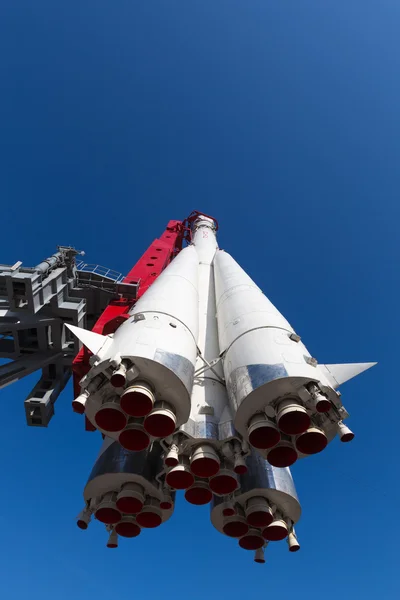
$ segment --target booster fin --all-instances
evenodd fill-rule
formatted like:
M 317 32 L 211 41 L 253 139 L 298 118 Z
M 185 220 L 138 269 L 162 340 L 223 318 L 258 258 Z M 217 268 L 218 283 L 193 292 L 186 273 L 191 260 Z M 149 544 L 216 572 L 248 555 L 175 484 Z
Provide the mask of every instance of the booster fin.
M 370 362 L 368 363 L 359 363 L 337 364 L 320 364 L 319 367 L 324 369 L 326 375 L 332 383 L 334 388 L 335 388 L 358 375 L 377 364 L 376 362 Z
M 94 354 L 96 355 L 105 343 L 107 336 L 102 335 L 94 332 L 86 330 L 82 328 L 68 324 L 65 325 L 83 344 L 87 348 Z

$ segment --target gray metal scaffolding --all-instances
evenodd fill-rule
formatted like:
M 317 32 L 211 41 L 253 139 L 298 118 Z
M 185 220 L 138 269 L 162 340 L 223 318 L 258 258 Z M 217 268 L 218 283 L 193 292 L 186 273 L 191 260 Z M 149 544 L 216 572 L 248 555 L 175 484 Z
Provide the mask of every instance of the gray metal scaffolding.
M 64 325 L 66 323 L 91 329 L 111 299 L 122 297 L 136 299 L 138 284 L 125 284 L 121 274 L 101 266 L 76 261 L 76 256 L 81 253 L 72 247 L 59 246 L 57 252 L 33 268 L 23 267 L 20 260 L 12 266 L 0 264 L 0 361 L 0 389 L 38 370 L 42 370 L 42 376 L 25 400 L 25 409 L 28 426 L 47 426 L 54 412 L 54 403 L 70 377 L 72 361 L 80 348 L 79 343 Z

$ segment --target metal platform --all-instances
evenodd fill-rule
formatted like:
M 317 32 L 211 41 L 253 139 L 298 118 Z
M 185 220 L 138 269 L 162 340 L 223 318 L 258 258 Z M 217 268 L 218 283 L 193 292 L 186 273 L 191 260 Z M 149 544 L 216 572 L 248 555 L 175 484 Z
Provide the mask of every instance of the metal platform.
M 9 360 L 0 366 L 0 389 L 17 381 L 37 370 L 42 369 L 42 376 L 25 401 L 27 424 L 35 426 L 47 426 L 54 412 L 54 403 L 71 375 L 71 364 L 80 347 L 79 343 L 65 327 L 65 323 L 91 329 L 96 321 L 110 301 L 121 297 L 135 299 L 139 283 L 124 283 L 122 274 L 107 268 L 76 261 L 76 256 L 81 253 L 71 247 L 59 247 L 58 252 L 33 268 L 23 267 L 20 261 L 11 266 L 0 264 L 0 361 Z

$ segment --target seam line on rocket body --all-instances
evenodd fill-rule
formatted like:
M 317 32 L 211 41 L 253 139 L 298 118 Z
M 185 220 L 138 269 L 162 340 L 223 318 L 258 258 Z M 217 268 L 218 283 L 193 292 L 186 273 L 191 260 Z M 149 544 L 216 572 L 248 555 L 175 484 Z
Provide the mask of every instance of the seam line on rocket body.
M 207 380 L 214 381 L 220 384 L 224 387 L 226 387 L 226 385 L 224 381 L 220 379 L 213 377 L 204 376 L 204 377 L 201 375 L 197 378 L 201 381 Z M 196 380 L 196 376 L 194 379 Z
M 169 313 L 161 312 L 163 311 L 150 310 L 147 310 L 143 311 L 139 311 L 131 316 L 133 317 L 140 314 L 159 314 L 164 315 L 173 319 L 183 325 L 190 333 L 195 343 L 197 349 L 197 341 L 194 335 L 189 326 L 185 324 L 185 323 L 175 316 Z
M 262 290 L 255 285 L 253 286 L 249 284 L 243 284 L 241 283 L 230 287 L 225 290 L 218 300 L 216 299 L 216 304 L 217 308 L 228 298 L 233 294 L 231 293 L 239 288 L 242 288 L 242 291 L 247 291 L 251 292 L 253 291 L 257 292 L 266 299 L 266 297 Z M 273 302 L 269 301 L 271 304 Z
M 168 274 L 169 279 L 170 278 L 174 278 L 181 279 L 187 282 L 195 291 L 197 296 L 198 296 L 198 290 L 196 286 L 187 278 L 182 275 L 178 274 Z M 145 298 L 144 294 L 138 301 L 138 303 L 143 299 Z M 150 291 L 151 287 L 151 285 L 149 288 Z M 172 263 L 173 262 L 169 263 L 172 264 Z
M 283 331 L 288 333 L 292 333 L 292 331 L 281 327 L 271 326 L 259 326 L 261 327 L 256 327 L 248 330 L 242 333 L 233 340 L 225 350 L 221 351 L 220 356 L 221 357 L 223 357 L 230 349 L 237 340 L 251 332 L 256 331 L 262 329 L 274 329 Z

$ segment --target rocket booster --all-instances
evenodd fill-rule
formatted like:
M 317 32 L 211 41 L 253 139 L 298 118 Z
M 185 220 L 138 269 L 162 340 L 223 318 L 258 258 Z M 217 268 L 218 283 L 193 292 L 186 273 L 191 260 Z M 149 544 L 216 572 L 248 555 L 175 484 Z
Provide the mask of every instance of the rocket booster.
M 374 364 L 327 365 L 319 363 L 309 352 L 292 326 L 230 255 L 217 247 L 215 220 L 201 215 L 191 225 L 191 243 L 177 255 L 136 303 L 114 334 L 104 336 L 67 325 L 92 353 L 90 371 L 81 381 L 81 393 L 73 402 L 74 411 L 83 413 L 105 437 L 102 450 L 85 489 L 85 508 L 78 520 L 78 525 L 85 530 L 92 515 L 105 524 L 109 535 L 109 547 L 116 547 L 119 535 L 134 537 L 150 522 L 159 525 L 172 515 L 176 490 L 183 490 L 187 501 L 196 505 L 211 503 L 211 522 L 221 533 L 237 539 L 241 548 L 256 551 L 255 562 L 264 562 L 263 549 L 271 542 L 287 538 L 290 552 L 300 549 L 294 529 L 300 515 L 300 507 L 289 468 L 296 460 L 322 451 L 337 433 L 341 441 L 348 442 L 355 436 L 343 422 L 349 416 L 342 404 L 338 386 Z
M 111 336 L 103 336 L 74 327 L 68 326 L 94 355 L 92 359 L 93 367 L 81 384 L 84 397 L 84 411 L 89 420 L 103 433 L 117 440 L 129 450 L 142 450 L 150 444 L 150 437 L 164 438 L 172 434 L 176 428 L 187 421 L 190 413 L 190 400 L 196 359 L 199 321 L 198 316 L 198 258 L 194 246 L 182 250 L 134 306 L 124 323 Z
M 298 457 L 321 452 L 342 426 L 341 421 L 348 416 L 335 389 L 339 383 L 361 372 L 376 363 L 353 365 L 318 365 L 290 324 L 228 253 L 218 250 L 214 259 L 218 329 L 226 386 L 232 411 L 235 416 L 235 427 L 242 436 L 275 466 L 281 467 L 293 464 Z

